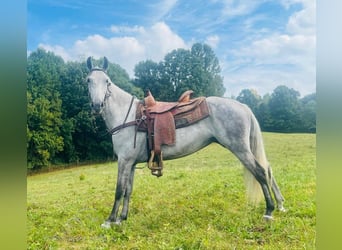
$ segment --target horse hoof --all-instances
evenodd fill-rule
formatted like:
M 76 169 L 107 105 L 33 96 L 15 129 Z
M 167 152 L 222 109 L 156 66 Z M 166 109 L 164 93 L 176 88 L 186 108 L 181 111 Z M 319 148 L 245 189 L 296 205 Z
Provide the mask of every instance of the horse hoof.
M 110 229 L 111 227 L 111 222 L 107 221 L 105 221 L 105 222 L 101 224 L 101 227 L 106 229 Z
M 272 221 L 273 220 L 273 216 L 269 215 L 264 215 L 263 218 L 265 221 Z
M 117 221 L 115 221 L 114 224 L 118 226 L 122 225 L 121 224 L 121 221 L 119 220 Z
M 286 212 L 287 210 L 282 206 L 278 208 L 280 212 Z

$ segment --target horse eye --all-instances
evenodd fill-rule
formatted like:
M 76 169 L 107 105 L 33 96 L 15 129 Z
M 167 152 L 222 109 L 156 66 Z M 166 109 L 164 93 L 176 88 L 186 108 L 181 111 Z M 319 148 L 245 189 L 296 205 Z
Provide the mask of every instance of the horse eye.
M 90 78 L 87 78 L 87 82 L 90 83 Z

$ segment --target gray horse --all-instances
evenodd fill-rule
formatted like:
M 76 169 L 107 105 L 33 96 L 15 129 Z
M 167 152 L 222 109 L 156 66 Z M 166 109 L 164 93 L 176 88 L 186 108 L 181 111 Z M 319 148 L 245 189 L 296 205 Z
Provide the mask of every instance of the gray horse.
M 275 180 L 270 166 L 266 158 L 260 127 L 254 115 L 247 106 L 230 99 L 215 97 L 206 97 L 210 116 L 188 127 L 181 128 L 176 130 L 176 142 L 173 146 L 162 145 L 163 156 L 164 160 L 179 158 L 191 154 L 212 143 L 216 142 L 228 149 L 239 159 L 244 166 L 247 192 L 249 199 L 254 202 L 259 201 L 263 193 L 266 204 L 266 211 L 263 217 L 267 220 L 272 219 L 272 213 L 275 207 L 271 193 L 272 189 L 279 211 L 285 211 L 283 205 L 284 199 Z M 139 100 L 115 85 L 106 73 L 108 66 L 108 61 L 105 56 L 103 68 L 93 67 L 90 56 L 87 60 L 87 65 L 90 71 L 86 79 L 88 86 L 93 110 L 102 116 L 109 130 L 119 128 L 112 136 L 113 150 L 118 159 L 118 173 L 114 203 L 110 216 L 101 226 L 108 228 L 114 223 L 118 224 L 127 219 L 130 197 L 132 192 L 135 168 L 136 164 L 149 161 L 146 144 L 146 133 L 138 132 L 135 139 L 135 126 L 125 126 L 126 122 L 134 121 Z M 118 215 L 120 205 L 123 198 L 123 204 L 120 217 Z

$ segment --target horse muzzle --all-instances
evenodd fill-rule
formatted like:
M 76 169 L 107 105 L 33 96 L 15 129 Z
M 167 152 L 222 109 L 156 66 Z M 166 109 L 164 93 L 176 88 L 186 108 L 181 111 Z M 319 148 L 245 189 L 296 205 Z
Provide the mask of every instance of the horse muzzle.
M 97 104 L 92 103 L 91 105 L 92 111 L 94 114 L 101 114 L 103 109 L 103 105 L 104 107 L 103 103 L 95 103 Z

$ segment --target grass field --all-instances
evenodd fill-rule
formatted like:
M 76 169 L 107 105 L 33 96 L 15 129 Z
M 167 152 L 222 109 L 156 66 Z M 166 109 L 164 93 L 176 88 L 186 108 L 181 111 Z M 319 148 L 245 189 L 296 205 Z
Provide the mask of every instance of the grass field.
M 267 155 L 285 199 L 286 213 L 274 212 L 274 220 L 268 223 L 263 220 L 264 202 L 256 207 L 248 204 L 246 200 L 242 166 L 232 154 L 216 143 L 188 157 L 165 162 L 164 176 L 160 178 L 153 177 L 143 163 L 138 165 L 135 177 L 134 189 L 131 200 L 129 218 L 120 226 L 107 230 L 99 227 L 109 214 L 112 207 L 116 179 L 117 163 L 100 164 L 74 168 L 31 176 L 27 177 L 27 239 L 28 249 L 273 249 L 315 249 L 316 206 L 315 202 L 316 186 L 315 170 L 316 166 L 316 136 L 312 134 L 287 134 L 263 133 Z

